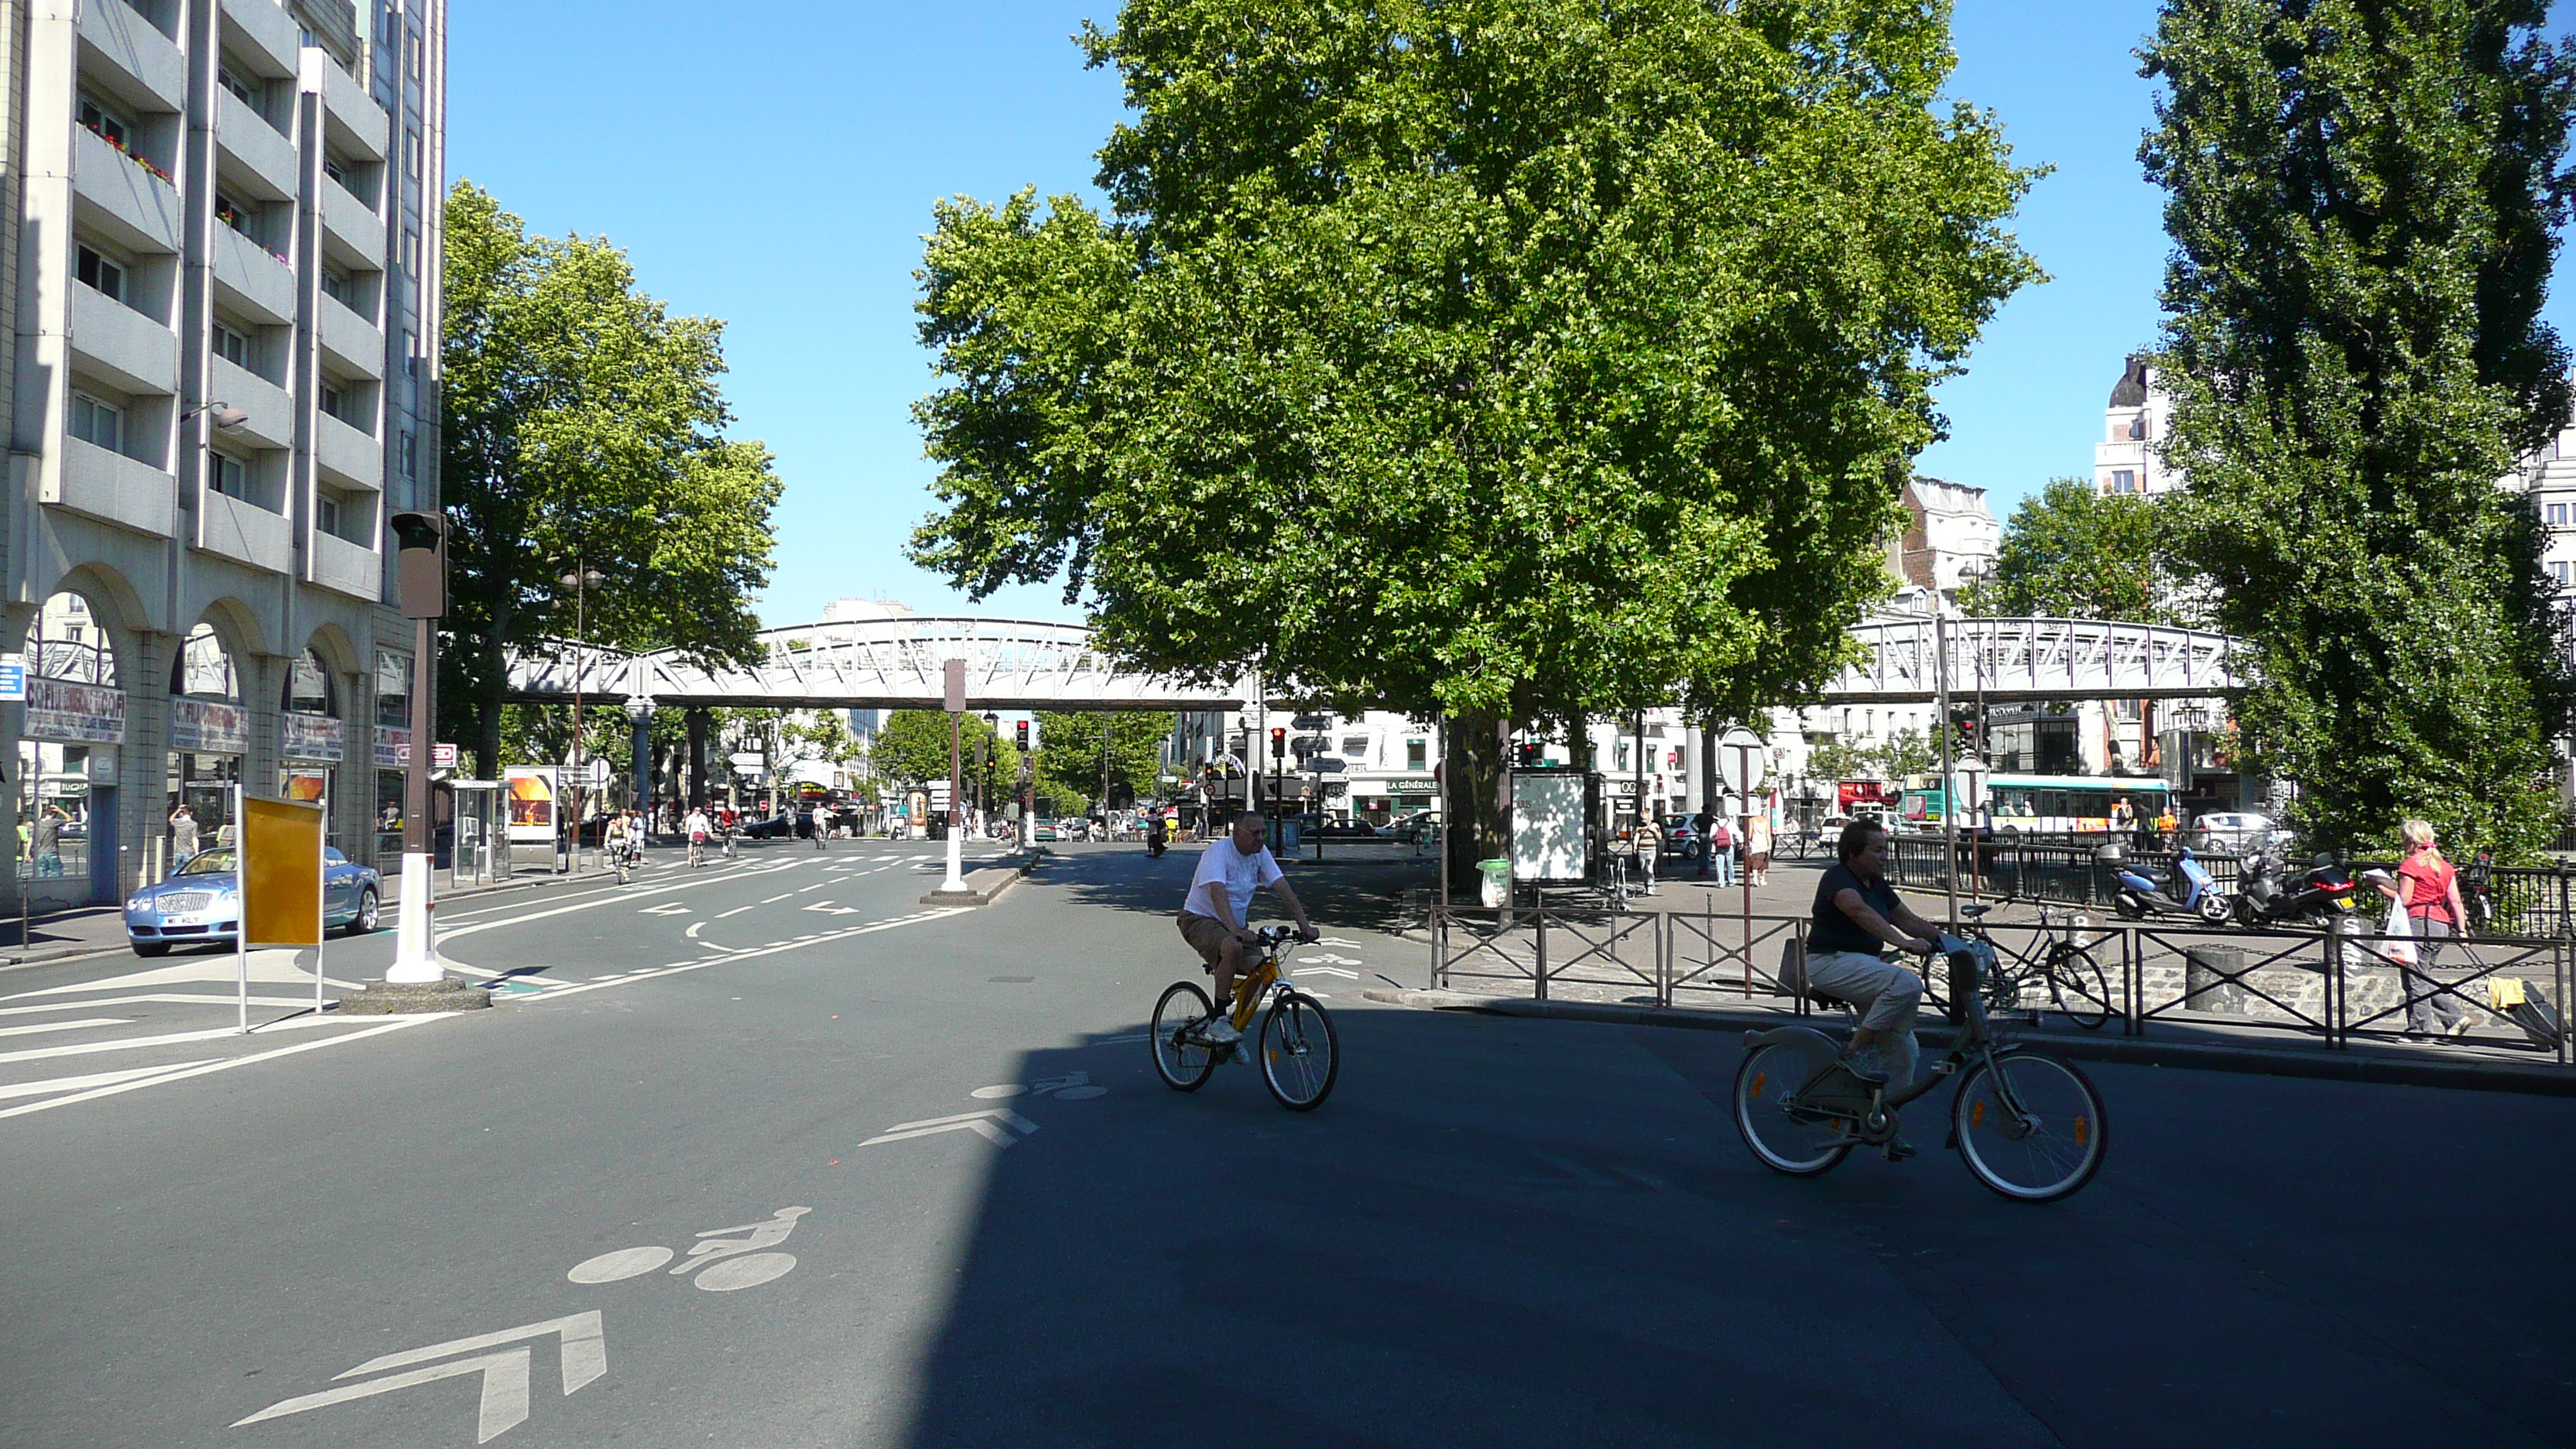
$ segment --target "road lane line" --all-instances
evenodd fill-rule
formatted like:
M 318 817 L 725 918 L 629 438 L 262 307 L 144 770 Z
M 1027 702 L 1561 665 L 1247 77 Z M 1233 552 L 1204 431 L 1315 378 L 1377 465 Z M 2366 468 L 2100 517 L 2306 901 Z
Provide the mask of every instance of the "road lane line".
M 734 879 L 732 874 L 704 877 L 641 890 L 622 890 L 601 895 L 594 899 L 572 903 L 518 916 L 479 920 L 440 932 L 436 939 L 441 943 L 497 927 L 530 922 L 654 895 Z M 767 868 L 759 873 L 796 868 L 796 863 L 792 862 L 785 865 Z
M 794 892 L 790 892 L 767 898 L 755 904 L 763 905 L 770 904 L 788 899 Z
M 203 1064 L 220 1059 L 200 1059 L 195 1061 L 71 1077 L 12 1083 L 0 1086 L 0 1098 L 40 1095 L 56 1091 L 67 1092 L 131 1081 Z
M 795 892 L 790 893 L 801 893 L 824 888 L 830 882 L 817 882 L 815 884 L 800 888 Z
M 702 920 L 692 924 L 685 934 L 686 938 L 694 940 L 699 938 L 699 933 L 707 922 Z
M 803 940 L 771 942 L 768 946 L 734 950 L 719 958 L 671 963 L 654 974 L 659 975 L 679 974 L 804 947 L 811 944 L 841 940 L 971 912 L 973 907 L 952 907 L 863 925 Z M 640 978 L 624 977 L 604 979 L 551 992 L 513 1005 L 533 1006 L 567 996 L 629 983 Z
M 55 1031 L 62 1031 L 112 1025 L 132 1024 L 133 1018 L 89 1018 L 73 1020 L 41 1023 L 0 1028 L 0 1037 Z
M 712 919 L 719 920 L 724 919 L 757 908 L 752 905 L 746 905 L 721 913 Z
M 201 1066 L 171 1069 L 165 1073 L 128 1083 L 112 1085 L 0 1111 L 0 1120 L 237 1067 L 444 1020 L 456 1019 L 455 1012 L 393 1018 L 381 1025 L 346 1034 L 321 1038 L 248 1056 Z

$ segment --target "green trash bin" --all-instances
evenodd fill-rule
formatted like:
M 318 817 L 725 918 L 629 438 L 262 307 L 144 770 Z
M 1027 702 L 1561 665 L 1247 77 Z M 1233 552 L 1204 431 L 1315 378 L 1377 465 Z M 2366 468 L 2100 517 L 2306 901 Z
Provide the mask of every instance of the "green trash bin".
M 1478 863 L 1478 867 L 1483 874 L 1480 895 L 1483 906 L 1492 909 L 1501 909 L 1509 903 L 1510 865 L 1508 859 L 1490 859 Z

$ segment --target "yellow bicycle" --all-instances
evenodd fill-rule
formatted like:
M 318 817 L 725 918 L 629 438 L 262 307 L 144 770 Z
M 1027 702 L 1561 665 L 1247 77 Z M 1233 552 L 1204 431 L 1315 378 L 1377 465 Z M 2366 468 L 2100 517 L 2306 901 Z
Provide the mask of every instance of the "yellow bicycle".
M 1175 982 L 1159 999 L 1152 1018 L 1151 1041 L 1157 1074 L 1173 1089 L 1189 1093 L 1204 1085 L 1220 1064 L 1250 1050 L 1274 1099 L 1291 1111 L 1310 1111 L 1321 1105 L 1338 1079 L 1338 1040 L 1331 1017 L 1316 998 L 1297 989 L 1280 968 L 1280 959 L 1296 935 L 1295 929 L 1279 925 L 1255 933 L 1262 953 L 1256 965 L 1238 978 L 1229 1016 L 1242 1037 L 1238 1042 L 1210 1042 L 1203 1033 L 1216 1016 L 1208 994 L 1192 981 Z M 1266 999 L 1269 1005 L 1256 1036 L 1249 1028 Z

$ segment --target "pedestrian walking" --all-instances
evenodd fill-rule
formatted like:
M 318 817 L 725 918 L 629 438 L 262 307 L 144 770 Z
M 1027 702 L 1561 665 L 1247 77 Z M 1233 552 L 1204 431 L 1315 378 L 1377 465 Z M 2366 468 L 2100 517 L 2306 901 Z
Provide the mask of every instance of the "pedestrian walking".
M 1713 877 L 1715 870 L 1715 850 L 1712 833 L 1717 818 L 1713 811 L 1703 807 L 1692 819 L 1699 847 L 1698 877 L 1705 880 Z
M 2439 992 L 2431 973 L 2447 939 L 2460 934 L 2466 914 L 2453 865 L 2438 851 L 2434 826 L 2422 819 L 2408 819 L 2400 826 L 2406 854 L 2392 883 L 2377 887 L 2394 902 L 2386 935 L 2409 935 L 2411 949 L 2392 949 L 2387 953 L 2398 962 L 2406 996 L 2407 1037 L 2415 1039 L 2466 1034 L 2472 1024 L 2471 1014 L 2455 997 Z
M 199 825 L 190 807 L 183 801 L 174 810 L 169 818 L 172 858 L 170 863 L 173 869 L 199 851 Z
M 1760 887 L 1766 883 L 1773 842 L 1773 831 L 1768 811 L 1761 811 L 1752 815 L 1748 823 L 1746 845 L 1746 868 L 1751 886 Z
M 1736 845 L 1735 831 L 1722 815 L 1713 819 L 1709 839 L 1709 850 L 1716 863 L 1717 884 L 1723 888 L 1736 885 L 1736 874 L 1734 853 Z
M 1642 878 L 1643 894 L 1651 896 L 1656 894 L 1656 870 L 1660 853 L 1660 831 L 1650 806 L 1643 806 L 1636 822 L 1632 836 L 1636 857 Z

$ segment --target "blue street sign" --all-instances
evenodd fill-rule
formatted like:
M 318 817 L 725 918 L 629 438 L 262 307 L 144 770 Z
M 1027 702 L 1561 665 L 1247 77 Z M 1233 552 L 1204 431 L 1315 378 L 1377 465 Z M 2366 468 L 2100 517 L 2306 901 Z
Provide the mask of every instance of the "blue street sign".
M 0 654 L 0 701 L 24 701 L 27 696 L 25 663 L 23 654 Z

